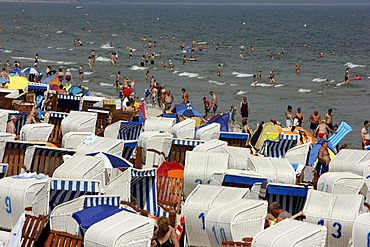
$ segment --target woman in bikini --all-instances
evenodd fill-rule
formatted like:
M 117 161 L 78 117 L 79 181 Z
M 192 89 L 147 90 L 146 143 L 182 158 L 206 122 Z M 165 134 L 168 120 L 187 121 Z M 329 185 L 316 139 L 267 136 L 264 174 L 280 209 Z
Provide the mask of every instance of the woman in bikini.
M 175 229 L 169 225 L 169 219 L 163 216 L 158 219 L 157 224 L 158 224 L 158 228 L 154 233 L 154 235 L 151 246 L 160 247 L 180 247 L 179 243 L 177 239 Z

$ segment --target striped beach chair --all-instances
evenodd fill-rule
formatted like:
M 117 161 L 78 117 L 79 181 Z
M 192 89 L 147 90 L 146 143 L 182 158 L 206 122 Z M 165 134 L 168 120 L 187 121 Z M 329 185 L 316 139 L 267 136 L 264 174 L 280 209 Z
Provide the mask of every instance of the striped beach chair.
M 88 111 L 89 106 L 90 107 L 97 106 L 103 106 L 103 102 L 105 98 L 103 97 L 84 96 L 83 96 L 82 99 L 82 111 Z M 108 109 L 110 110 L 109 107 Z
M 108 126 L 109 122 L 110 111 L 109 108 L 97 107 L 92 107 L 92 106 L 87 109 L 88 112 L 93 112 L 97 113 L 96 127 L 95 134 L 99 136 L 104 136 L 104 131 L 107 126 Z
M 138 140 L 141 133 L 143 123 L 139 122 L 130 122 L 120 121 L 120 124 L 118 132 L 116 137 L 117 139 L 128 140 Z
M 8 164 L 2 163 L 0 163 L 0 179 L 6 176 L 7 176 L 8 166 Z
M 68 112 L 68 113 L 72 110 L 79 111 L 80 109 L 80 103 L 81 97 L 77 96 L 67 95 L 58 95 L 57 107 L 57 111 L 60 112 Z
M 14 175 L 18 175 L 21 171 L 22 168 L 26 168 L 24 167 L 25 161 L 25 156 L 26 150 L 29 146 L 33 146 L 37 145 L 41 146 L 45 146 L 46 144 L 41 143 L 37 142 L 33 142 L 13 141 L 7 141 L 5 144 L 4 153 L 2 161 L 2 163 L 7 163 L 8 165 L 8 171 L 7 175 L 9 176 Z
M 176 161 L 183 165 L 185 164 L 185 157 L 186 151 L 191 151 L 197 146 L 203 143 L 204 143 L 204 141 L 198 140 L 193 140 L 185 139 L 173 138 L 171 148 L 169 156 L 169 161 Z
M 48 123 L 53 124 L 54 126 L 53 130 L 49 137 L 49 139 L 48 141 L 59 146 L 61 145 L 62 141 L 62 135 L 61 124 L 62 120 L 68 116 L 68 113 L 51 112 L 50 114 Z
M 296 146 L 298 142 L 298 135 L 292 135 L 280 134 L 279 137 L 279 141 L 265 140 L 262 147 L 260 151 L 261 154 L 268 157 L 283 158 L 288 150 Z
M 36 96 L 40 95 L 43 96 L 45 91 L 47 91 L 49 90 L 49 86 L 48 84 L 44 84 L 40 83 L 30 82 L 27 87 L 27 91 L 29 92 L 33 92 L 35 95 Z
M 9 113 L 8 116 L 8 121 L 10 121 L 11 117 L 14 116 L 15 116 L 17 120 L 15 124 L 16 130 L 16 135 L 20 135 L 21 130 L 23 126 L 27 124 L 27 121 L 28 113 L 22 113 L 18 112 L 20 113 Z

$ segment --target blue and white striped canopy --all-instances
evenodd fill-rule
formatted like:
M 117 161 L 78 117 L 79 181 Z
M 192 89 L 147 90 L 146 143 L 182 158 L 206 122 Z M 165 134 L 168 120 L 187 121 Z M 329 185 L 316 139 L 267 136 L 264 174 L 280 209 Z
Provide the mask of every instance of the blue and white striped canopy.
M 92 153 L 89 153 L 85 155 L 103 158 L 105 164 L 105 168 L 128 168 L 133 167 L 133 164 L 124 158 L 121 157 L 110 153 L 102 152 L 96 152 Z

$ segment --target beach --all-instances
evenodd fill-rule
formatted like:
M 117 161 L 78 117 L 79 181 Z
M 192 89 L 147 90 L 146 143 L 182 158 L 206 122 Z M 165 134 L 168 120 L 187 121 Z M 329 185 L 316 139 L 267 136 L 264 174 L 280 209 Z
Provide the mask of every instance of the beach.
M 24 68 L 33 65 L 35 53 L 39 53 L 39 64 L 43 72 L 49 64 L 55 69 L 71 69 L 73 75 L 72 84 L 88 86 L 94 94 L 116 98 L 115 77 L 117 71 L 122 71 L 122 76 L 137 80 L 136 95 L 143 98 L 144 89 L 149 88 L 149 82 L 145 81 L 145 74 L 148 69 L 159 83 L 172 91 L 176 103 L 181 103 L 181 88 L 185 87 L 195 108 L 203 113 L 203 97 L 210 99 L 209 91 L 214 90 L 219 100 L 218 111 L 228 111 L 233 103 L 238 109 L 242 96 L 247 96 L 251 109 L 249 124 L 254 130 L 258 122 L 275 119 L 285 124 L 284 113 L 287 105 L 292 105 L 294 111 L 301 106 L 305 119 L 302 127 L 309 129 L 308 117 L 316 107 L 323 117 L 328 108 L 332 108 L 334 124 L 346 121 L 354 130 L 345 139 L 350 148 L 360 148 L 360 130 L 368 115 L 366 99 L 370 91 L 368 57 L 370 47 L 367 41 L 370 34 L 363 23 L 369 23 L 369 6 L 328 6 L 324 5 L 302 6 L 219 5 L 109 4 L 85 4 L 82 9 L 73 4 L 41 3 L 0 3 L 0 8 L 10 10 L 3 13 L 4 22 L 0 28 L 5 30 L 0 36 L 3 49 L 0 55 L 0 62 L 19 60 Z M 140 56 L 150 52 L 147 46 L 149 40 L 158 44 L 151 50 L 163 54 L 155 59 L 155 64 L 148 67 L 140 67 Z M 187 48 L 193 41 L 205 43 L 201 52 L 196 48 L 194 54 L 184 54 L 179 47 L 181 40 Z M 336 85 L 343 82 L 346 68 L 350 68 L 351 77 L 362 75 L 364 80 L 358 81 L 351 80 L 349 85 Z M 251 87 L 252 77 L 262 69 L 262 78 L 257 87 Z M 87 65 L 88 57 L 93 48 L 97 57 L 91 70 Z M 174 71 L 162 67 L 161 62 L 168 61 L 171 56 L 173 61 Z M 110 57 L 112 52 L 119 54 L 117 66 L 111 66 Z M 274 67 L 276 84 L 270 85 L 267 76 Z M 84 64 L 85 72 L 84 79 L 78 79 L 78 66 Z M 183 66 L 182 61 L 184 55 L 197 57 L 197 61 L 189 61 Z M 81 39 L 83 46 L 73 46 L 73 40 Z M 301 68 L 300 74 L 295 73 L 294 68 L 298 62 Z M 221 64 L 222 75 L 217 77 L 217 65 Z M 240 45 L 246 46 L 241 60 Z M 326 77 L 330 82 L 330 88 L 325 87 Z M 133 59 L 129 58 L 129 51 L 133 49 Z M 113 47 L 107 46 L 106 41 L 110 42 Z M 325 57 L 318 56 L 322 50 Z M 334 49 L 337 55 L 330 55 Z

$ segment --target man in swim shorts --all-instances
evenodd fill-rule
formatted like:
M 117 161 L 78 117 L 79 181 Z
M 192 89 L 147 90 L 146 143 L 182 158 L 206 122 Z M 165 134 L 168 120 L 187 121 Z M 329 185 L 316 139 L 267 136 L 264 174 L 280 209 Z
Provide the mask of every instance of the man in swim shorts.
M 313 136 L 315 136 L 316 132 L 316 130 L 318 126 L 321 121 L 321 115 L 319 114 L 317 109 L 314 109 L 314 112 L 310 115 L 309 120 L 310 124 L 310 128 L 312 131 Z
M 328 171 L 329 164 L 331 159 L 330 158 L 328 148 L 328 141 L 326 140 L 324 140 L 318 154 L 318 161 L 316 165 L 316 171 L 318 176 L 320 176 Z
M 368 129 L 370 125 L 369 121 L 367 120 L 365 121 L 364 122 L 364 126 L 361 130 L 362 149 L 366 148 L 365 147 L 370 145 L 370 136 L 368 130 Z

